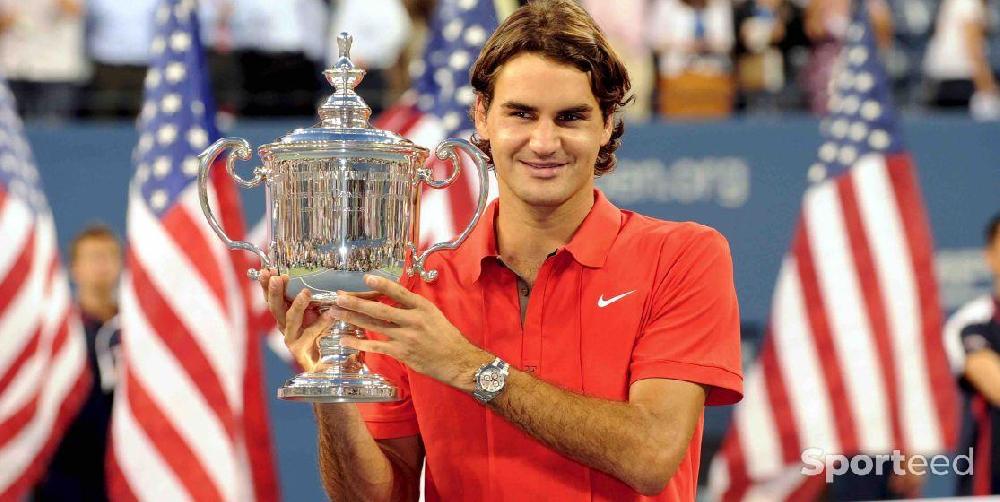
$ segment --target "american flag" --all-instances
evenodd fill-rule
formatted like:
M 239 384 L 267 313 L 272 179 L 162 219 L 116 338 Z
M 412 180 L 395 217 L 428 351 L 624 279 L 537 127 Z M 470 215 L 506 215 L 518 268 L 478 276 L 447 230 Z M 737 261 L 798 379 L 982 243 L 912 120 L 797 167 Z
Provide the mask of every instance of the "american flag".
M 126 272 L 120 298 L 124 369 L 113 409 L 111 451 L 108 464 L 109 484 L 115 499 L 166 500 L 276 500 L 278 496 L 271 455 L 257 338 L 249 335 L 248 310 L 253 284 L 241 276 L 248 264 L 246 258 L 228 251 L 208 226 L 200 208 L 196 180 L 199 169 L 198 155 L 217 135 L 193 0 L 162 0 L 155 11 L 156 27 L 142 113 L 138 120 L 139 140 L 134 153 L 135 173 L 128 195 Z M 234 183 L 225 177 L 225 169 L 214 169 L 209 196 L 224 228 L 236 239 L 243 234 L 241 210 Z
M 737 406 L 730 429 L 710 468 L 712 494 L 724 500 L 811 500 L 824 488 L 825 477 L 801 475 L 803 449 L 818 448 L 827 454 L 887 454 L 898 448 L 903 454 L 948 452 L 956 438 L 955 395 L 940 335 L 941 317 L 933 271 L 931 236 L 912 161 L 904 148 L 890 98 L 890 88 L 863 8 L 856 8 L 833 78 L 830 111 L 821 128 L 824 140 L 809 176 L 814 183 L 806 191 L 790 249 L 782 263 L 773 300 L 770 326 L 756 363 L 746 374 L 746 398 Z
M 75 416 L 90 384 L 84 335 L 60 261 L 52 215 L 40 185 L 38 173 L 15 110 L 14 98 L 4 82 L 0 80 L 0 386 L 0 500 L 20 500 L 42 474 L 67 425 Z

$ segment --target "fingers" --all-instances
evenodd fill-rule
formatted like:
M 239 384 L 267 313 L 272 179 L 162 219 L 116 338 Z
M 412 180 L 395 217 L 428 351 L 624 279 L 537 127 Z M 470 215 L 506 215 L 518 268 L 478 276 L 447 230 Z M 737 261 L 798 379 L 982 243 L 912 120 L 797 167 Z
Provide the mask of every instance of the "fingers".
M 342 294 L 368 300 L 376 300 L 383 296 L 381 292 L 375 291 L 367 291 L 365 292 L 338 292 L 338 294 Z
M 401 306 L 405 308 L 418 308 L 426 301 L 422 297 L 411 292 L 400 284 L 382 277 L 371 275 L 365 275 L 365 283 L 374 290 L 394 300 Z
M 275 274 L 269 269 L 263 268 L 259 270 L 259 275 L 258 282 L 262 290 L 265 301 L 268 297 L 268 286 L 270 278 Z
M 289 341 L 286 336 L 286 345 L 289 351 L 298 364 L 306 371 L 313 371 L 319 359 L 319 353 L 317 345 L 317 339 L 326 332 L 326 331 L 335 320 L 331 312 L 327 311 L 322 315 L 311 325 L 303 331 L 302 335 Z
M 392 307 L 383 303 L 364 299 L 354 296 L 344 294 L 338 290 L 336 304 L 342 309 L 362 314 L 367 317 L 377 320 L 385 321 L 395 325 L 400 325 L 405 324 L 410 315 L 409 311 L 403 309 Z
M 269 274 L 266 293 L 268 307 L 275 319 L 279 327 L 283 328 L 286 324 L 286 301 L 284 296 L 285 286 L 285 277 Z
M 338 308 L 331 311 L 336 319 L 341 320 L 370 331 L 376 331 L 392 338 L 393 331 L 399 328 L 398 325 L 358 312 Z
M 311 299 L 311 292 L 307 289 L 303 289 L 295 298 L 285 314 L 284 333 L 286 343 L 296 340 L 299 336 L 299 332 L 301 328 L 306 308 L 307 308 Z
M 362 339 L 351 337 L 343 337 L 340 341 L 341 346 L 355 349 L 364 352 L 375 353 L 392 356 L 390 343 L 378 340 Z

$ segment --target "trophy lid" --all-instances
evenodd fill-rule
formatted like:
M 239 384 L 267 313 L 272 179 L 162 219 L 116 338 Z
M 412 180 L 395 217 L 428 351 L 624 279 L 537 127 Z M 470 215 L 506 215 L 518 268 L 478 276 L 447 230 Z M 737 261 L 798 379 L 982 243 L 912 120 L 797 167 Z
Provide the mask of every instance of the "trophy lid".
M 259 147 L 262 155 L 292 151 L 300 153 L 311 150 L 325 150 L 331 147 L 349 151 L 363 151 L 372 150 L 408 154 L 426 150 L 392 131 L 373 128 L 369 121 L 372 111 L 363 98 L 356 93 L 355 88 L 362 80 L 366 72 L 354 66 L 349 54 L 354 37 L 343 31 L 337 38 L 339 56 L 333 67 L 322 72 L 326 79 L 334 88 L 334 92 L 318 109 L 319 122 L 312 127 L 295 129 L 275 142 Z

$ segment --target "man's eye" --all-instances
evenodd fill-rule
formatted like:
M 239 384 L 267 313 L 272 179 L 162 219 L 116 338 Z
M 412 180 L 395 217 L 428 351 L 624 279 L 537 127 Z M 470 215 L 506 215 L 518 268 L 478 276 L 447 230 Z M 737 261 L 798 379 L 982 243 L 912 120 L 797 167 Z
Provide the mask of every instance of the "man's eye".
M 511 111 L 508 115 L 514 117 L 518 118 L 525 119 L 531 118 L 529 112 L 521 111 Z
M 567 122 L 584 120 L 584 118 L 581 114 L 575 113 L 568 113 L 559 115 L 558 120 L 562 122 Z

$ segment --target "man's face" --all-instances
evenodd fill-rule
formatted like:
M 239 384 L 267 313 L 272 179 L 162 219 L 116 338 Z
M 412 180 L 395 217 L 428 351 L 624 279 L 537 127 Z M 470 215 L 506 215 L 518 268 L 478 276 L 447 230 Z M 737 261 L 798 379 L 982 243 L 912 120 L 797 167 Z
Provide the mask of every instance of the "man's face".
M 71 273 L 74 281 L 80 288 L 107 291 L 112 290 L 117 284 L 122 267 L 120 250 L 117 242 L 109 238 L 97 237 L 95 238 L 86 238 L 78 243 L 75 258 L 71 266 Z
M 576 68 L 547 59 L 533 53 L 523 53 L 508 60 L 500 69 L 495 83 L 493 101 L 486 111 L 481 100 L 477 106 L 476 125 L 478 136 L 489 140 L 501 194 L 505 191 L 529 205 L 541 207 L 558 207 L 573 197 L 590 197 L 593 187 L 593 172 L 599 149 L 610 140 L 612 120 L 604 121 L 597 101 L 591 90 L 588 75 Z

